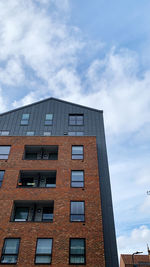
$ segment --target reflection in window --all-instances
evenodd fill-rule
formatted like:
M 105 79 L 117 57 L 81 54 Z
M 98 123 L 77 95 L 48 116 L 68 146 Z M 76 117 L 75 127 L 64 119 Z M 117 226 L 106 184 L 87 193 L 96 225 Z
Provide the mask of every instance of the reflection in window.
M 29 119 L 30 114 L 22 114 L 21 125 L 28 125 Z
M 44 134 L 42 135 L 47 136 L 51 136 L 51 132 L 44 132 Z
M 53 114 L 46 114 L 45 119 L 45 125 L 52 125 L 53 123 Z
M 2 183 L 5 171 L 0 171 L 0 188 L 2 185 Z
M 19 248 L 20 240 L 19 238 L 6 238 L 4 242 L 4 244 L 2 252 L 1 263 L 6 264 L 16 264 L 17 262 Z
M 74 187 L 84 187 L 84 171 L 80 171 L 76 170 L 78 171 L 72 171 L 71 174 L 71 186 Z
M 0 159 L 8 159 L 8 157 L 10 150 L 10 146 L 0 146 Z
M 29 209 L 28 207 L 16 207 L 15 212 L 14 222 L 15 221 L 27 221 L 28 217 Z
M 27 131 L 26 134 L 28 136 L 34 136 L 34 131 Z
M 8 136 L 9 135 L 9 131 L 0 131 L 0 135 L 3 136 Z
M 37 239 L 37 246 L 36 250 L 35 263 L 38 264 L 50 264 L 52 260 L 52 239 L 48 238 L 41 238 Z
M 72 222 L 83 222 L 85 220 L 84 209 L 84 201 L 71 201 L 71 209 L 70 218 Z
M 70 114 L 69 117 L 69 125 L 83 125 L 83 121 L 84 117 L 83 114 Z
M 83 159 L 83 146 L 72 146 L 72 159 Z
M 69 131 L 68 134 L 70 136 L 84 136 L 84 132 L 82 131 L 76 131 L 72 132 L 74 131 Z
M 85 239 L 81 238 L 82 239 L 72 238 L 70 240 L 70 264 L 85 264 Z

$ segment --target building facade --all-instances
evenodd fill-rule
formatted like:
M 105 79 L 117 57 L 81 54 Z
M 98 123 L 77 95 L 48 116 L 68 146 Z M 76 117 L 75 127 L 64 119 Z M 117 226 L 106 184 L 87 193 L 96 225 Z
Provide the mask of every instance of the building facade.
M 121 254 L 120 257 L 120 267 L 145 267 L 150 266 L 150 255 L 142 255 L 126 254 Z
M 111 193 L 107 158 L 102 111 L 89 108 L 52 98 L 47 99 L 0 115 L 0 220 L 0 250 L 1 254 L 0 265 L 16 265 L 22 267 L 31 267 L 37 264 L 41 266 L 47 265 L 64 267 L 70 265 L 75 266 L 85 265 L 89 267 L 118 267 L 118 262 Z

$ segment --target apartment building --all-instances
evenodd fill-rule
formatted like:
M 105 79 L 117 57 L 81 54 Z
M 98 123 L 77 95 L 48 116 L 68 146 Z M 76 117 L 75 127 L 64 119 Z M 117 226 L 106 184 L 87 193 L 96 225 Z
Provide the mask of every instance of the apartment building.
M 111 193 L 104 131 L 103 116 L 103 112 L 99 110 L 93 109 L 53 98 L 49 98 L 42 101 L 7 112 L 0 115 L 0 237 L 0 265 L 12 266 L 29 267 L 37 265 L 43 266 L 47 265 L 64 267 L 69 265 L 76 266 L 84 265 L 90 267 L 118 267 L 118 262 Z

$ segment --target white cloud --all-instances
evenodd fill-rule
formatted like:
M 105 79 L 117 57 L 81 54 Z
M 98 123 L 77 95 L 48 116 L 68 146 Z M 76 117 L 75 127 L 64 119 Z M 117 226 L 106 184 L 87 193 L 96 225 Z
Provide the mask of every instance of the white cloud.
M 19 60 L 15 59 L 9 59 L 5 68 L 0 68 L 0 82 L 7 85 L 14 85 L 16 86 L 21 85 L 25 82 L 24 79 L 24 73 L 23 69 Z
M 131 254 L 135 252 L 136 251 L 141 251 L 145 253 L 147 253 L 147 244 L 149 244 L 150 240 L 150 230 L 147 226 L 143 225 L 138 228 L 133 229 L 130 234 L 131 235 L 125 235 L 119 236 L 117 240 L 119 249 L 119 254 Z

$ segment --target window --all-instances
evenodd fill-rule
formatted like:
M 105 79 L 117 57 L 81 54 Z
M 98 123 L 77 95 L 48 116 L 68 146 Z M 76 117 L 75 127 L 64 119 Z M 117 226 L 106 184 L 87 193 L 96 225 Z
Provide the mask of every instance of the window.
M 84 171 L 80 171 L 76 170 L 78 171 L 71 171 L 71 187 L 84 187 Z
M 0 188 L 2 185 L 2 183 L 5 171 L 0 171 Z
M 44 136 L 51 136 L 51 132 L 44 132 Z
M 72 132 L 71 131 L 67 133 L 69 134 L 67 135 L 72 136 L 84 136 L 84 132 L 80 132 L 82 131 L 78 132 L 80 131 L 74 132 L 76 131 Z
M 53 217 L 54 201 L 15 201 L 11 219 L 11 221 L 16 222 L 39 222 L 53 222 Z
M 8 159 L 8 157 L 10 150 L 10 146 L 0 146 L 0 159 Z
M 37 241 L 36 254 L 35 259 L 35 263 L 38 264 L 50 264 L 52 260 L 52 239 L 50 238 L 38 238 Z
M 45 119 L 45 125 L 52 125 L 53 123 L 53 114 L 46 114 Z
M 27 221 L 28 220 L 29 208 L 27 207 L 16 207 L 15 212 L 14 221 Z
M 8 136 L 9 135 L 9 131 L 0 131 L 0 135 L 3 136 Z
M 71 222 L 83 222 L 85 220 L 84 207 L 84 201 L 71 201 L 71 209 L 70 218 Z
M 83 114 L 69 114 L 69 125 L 83 125 L 83 121 L 84 117 Z
M 18 238 L 6 238 L 4 242 L 3 251 L 2 249 L 1 263 L 6 264 L 16 264 L 17 262 L 18 255 L 19 249 L 20 239 Z
M 21 171 L 20 173 L 20 177 L 18 183 L 18 187 L 42 187 L 55 188 L 56 186 L 56 171 Z
M 83 159 L 83 146 L 72 146 L 72 159 Z
M 21 125 L 28 125 L 29 119 L 30 114 L 22 114 Z
M 26 134 L 28 136 L 34 136 L 34 131 L 27 131 Z
M 25 158 L 23 159 L 32 160 L 57 160 L 58 158 L 58 146 L 25 146 Z
M 85 259 L 85 239 L 83 238 L 79 239 L 75 238 L 71 238 L 70 241 L 70 252 L 69 263 L 71 264 L 78 265 L 76 264 L 82 265 L 80 264 L 85 264 L 86 260 Z

